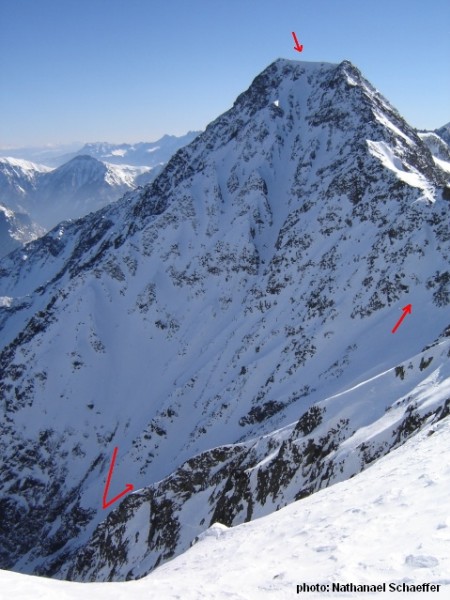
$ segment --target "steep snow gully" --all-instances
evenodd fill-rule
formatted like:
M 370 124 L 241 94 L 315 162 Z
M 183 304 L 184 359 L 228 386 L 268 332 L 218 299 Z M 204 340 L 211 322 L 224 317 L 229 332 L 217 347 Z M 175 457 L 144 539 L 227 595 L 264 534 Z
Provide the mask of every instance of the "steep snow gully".
M 450 409 L 450 264 L 449 175 L 416 132 L 349 61 L 335 64 L 277 60 L 260 74 L 227 112 L 172 158 L 152 184 L 128 194 L 117 203 L 72 223 L 64 223 L 0 261 L 1 393 L 0 568 L 85 582 L 137 579 L 186 550 L 214 522 L 229 527 L 262 517 L 331 485 L 351 479 L 427 427 L 447 423 Z M 116 497 L 129 481 L 135 490 L 103 510 L 102 499 L 114 448 L 119 448 L 108 498 Z M 413 309 L 394 334 L 392 330 L 408 303 Z

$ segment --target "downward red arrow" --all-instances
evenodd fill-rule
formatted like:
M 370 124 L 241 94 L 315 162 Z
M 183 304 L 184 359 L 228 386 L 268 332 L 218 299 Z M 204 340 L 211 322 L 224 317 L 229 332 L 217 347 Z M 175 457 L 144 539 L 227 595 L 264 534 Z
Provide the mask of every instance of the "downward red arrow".
M 407 314 L 411 314 L 412 310 L 412 304 L 409 304 L 402 308 L 403 313 L 402 315 L 392 330 L 392 333 L 395 333 L 399 327 L 402 322 L 405 318 Z
M 129 492 L 131 492 L 135 487 L 131 484 L 127 484 L 124 490 L 119 494 L 107 502 L 107 497 L 115 464 L 116 459 L 118 451 L 118 447 L 115 447 L 113 453 L 111 462 L 104 490 L 103 497 L 103 509 L 105 509 L 111 505 Z
M 292 35 L 294 39 L 295 44 L 294 49 L 295 50 L 299 52 L 302 52 L 303 48 L 303 45 L 300 45 L 299 43 L 296 35 L 295 32 L 292 32 Z

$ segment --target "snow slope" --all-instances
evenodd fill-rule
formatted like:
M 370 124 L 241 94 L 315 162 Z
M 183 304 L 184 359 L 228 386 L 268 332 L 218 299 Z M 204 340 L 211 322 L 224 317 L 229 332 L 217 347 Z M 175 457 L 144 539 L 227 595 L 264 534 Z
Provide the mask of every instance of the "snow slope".
M 450 520 L 448 512 L 448 491 L 450 487 L 450 465 L 442 457 L 443 450 L 450 446 L 450 422 L 448 417 L 435 425 L 426 427 L 422 432 L 354 478 L 338 484 L 297 502 L 266 517 L 229 529 L 218 524 L 211 525 L 190 550 L 159 568 L 142 580 L 124 583 L 82 584 L 55 581 L 0 571 L 0 598 L 22 600 L 39 597 L 69 600 L 87 597 L 97 600 L 113 598 L 120 600 L 157 598 L 163 600 L 200 600 L 224 600 L 232 598 L 237 600 L 309 598 L 443 598 L 450 592 Z M 313 585 L 352 584 L 360 585 L 393 584 L 397 590 L 405 584 L 409 586 L 427 583 L 439 586 L 439 593 L 414 592 L 358 593 L 296 593 L 297 585 Z
M 339 65 L 278 60 L 263 71 L 233 105 L 188 146 L 176 153 L 152 184 L 77 222 L 60 225 L 44 237 L 0 262 L 2 350 L 0 357 L 3 427 L 0 439 L 1 502 L 4 527 L 0 537 L 0 565 L 7 568 L 86 581 L 135 578 L 187 549 L 192 539 L 216 520 L 231 526 L 258 517 L 361 471 L 432 422 L 438 423 L 448 412 L 450 206 L 444 195 L 445 173 L 438 169 L 428 148 L 401 116 L 347 60 Z M 137 490 L 104 512 L 101 501 L 113 447 L 120 448 L 111 493 L 118 494 L 129 481 Z M 390 332 L 409 302 L 414 308 L 395 335 Z
M 380 374 L 344 392 L 317 403 L 295 423 L 266 435 L 235 446 L 218 447 L 194 457 L 161 481 L 146 489 L 132 493 L 122 504 L 119 512 L 113 511 L 97 529 L 89 543 L 78 553 L 70 571 L 62 570 L 70 579 L 99 580 L 140 577 L 156 566 L 161 560 L 188 548 L 193 538 L 204 530 L 204 523 L 218 522 L 230 526 L 271 513 L 299 498 L 305 497 L 321 488 L 352 477 L 403 442 L 422 427 L 445 418 L 450 411 L 450 341 L 447 339 L 409 363 Z M 167 538 L 162 555 L 160 537 Z M 425 365 L 435 365 L 431 371 Z M 155 521 L 158 525 L 155 536 Z

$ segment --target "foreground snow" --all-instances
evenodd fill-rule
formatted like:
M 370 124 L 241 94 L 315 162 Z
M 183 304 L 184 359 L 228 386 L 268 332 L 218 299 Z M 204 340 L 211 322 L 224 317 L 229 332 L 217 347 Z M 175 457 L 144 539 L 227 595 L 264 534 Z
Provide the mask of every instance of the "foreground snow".
M 310 496 L 264 518 L 230 529 L 218 524 L 211 527 L 189 551 L 164 565 L 142 580 L 125 583 L 102 583 L 84 584 L 55 581 L 0 571 L 0 598 L 60 600 L 81 598 L 146 600 L 150 598 L 196 600 L 201 598 L 238 600 L 345 597 L 350 598 L 373 597 L 444 598 L 450 589 L 450 517 L 448 511 L 448 491 L 450 487 L 450 467 L 443 451 L 450 446 L 450 422 L 448 418 L 423 431 L 360 475 Z M 380 584 L 411 585 L 427 583 L 441 586 L 438 593 L 425 592 L 361 594 L 357 593 L 297 593 L 297 584 Z

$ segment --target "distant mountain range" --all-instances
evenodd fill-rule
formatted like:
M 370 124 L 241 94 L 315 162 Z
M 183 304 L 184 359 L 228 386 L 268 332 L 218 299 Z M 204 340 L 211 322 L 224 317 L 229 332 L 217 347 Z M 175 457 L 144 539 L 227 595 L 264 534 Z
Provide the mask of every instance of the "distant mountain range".
M 12 147 L 0 147 L 0 156 L 13 158 L 28 161 L 33 163 L 42 164 L 53 167 L 61 165 L 61 157 L 67 154 L 76 152 L 84 145 L 81 141 L 68 144 L 60 144 L 40 146 Z
M 21 243 L 29 241 L 65 220 L 75 219 L 95 211 L 120 198 L 123 194 L 153 181 L 169 158 L 184 145 L 196 137 L 197 132 L 191 132 L 181 137 L 165 136 L 156 142 L 118 145 L 103 143 L 87 144 L 77 152 L 49 157 L 47 165 L 38 164 L 19 158 L 9 157 L 0 159 L 0 205 L 4 207 L 0 232 L 0 256 L 4 255 Z M 27 154 L 24 148 L 21 155 Z
M 81 155 L 88 155 L 108 163 L 153 167 L 168 160 L 172 154 L 195 138 L 200 132 L 192 131 L 181 136 L 165 135 L 161 138 L 153 142 L 139 142 L 135 144 L 115 144 L 107 142 L 81 143 L 66 144 L 51 146 L 11 148 L 7 147 L 0 148 L 0 156 L 10 157 L 48 166 L 54 168 L 60 166 L 75 157 Z
M 171 135 L 166 135 L 154 142 L 142 142 L 134 144 L 113 144 L 105 142 L 90 143 L 86 144 L 78 151 L 63 155 L 58 158 L 60 165 L 77 156 L 84 155 L 89 155 L 103 162 L 120 165 L 124 164 L 128 165 L 156 167 L 167 162 L 172 155 L 180 148 L 191 142 L 201 132 L 195 131 L 191 131 L 184 135 L 179 137 Z

